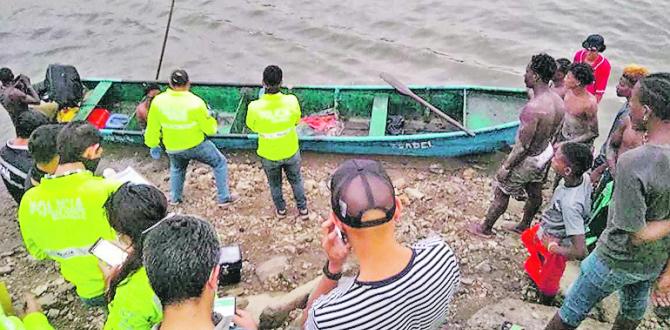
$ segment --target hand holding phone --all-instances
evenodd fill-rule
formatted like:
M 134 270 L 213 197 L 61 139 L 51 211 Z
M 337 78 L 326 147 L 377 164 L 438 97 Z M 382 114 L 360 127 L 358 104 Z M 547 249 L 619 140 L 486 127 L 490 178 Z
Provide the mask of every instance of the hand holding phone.
M 347 239 L 337 225 L 335 225 L 334 229 L 338 237 L 345 246 L 347 243 Z
M 322 223 L 322 246 L 328 257 L 329 263 L 331 270 L 339 271 L 339 270 L 344 264 L 350 252 L 350 247 L 347 242 L 347 238 L 338 227 L 333 214 L 330 218 Z

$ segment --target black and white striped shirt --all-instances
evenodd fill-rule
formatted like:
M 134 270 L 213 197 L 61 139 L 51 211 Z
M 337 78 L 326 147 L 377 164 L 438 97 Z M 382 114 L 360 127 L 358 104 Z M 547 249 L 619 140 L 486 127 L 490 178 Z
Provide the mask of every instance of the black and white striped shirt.
M 434 329 L 442 327 L 446 321 L 448 306 L 460 283 L 460 273 L 457 259 L 448 245 L 437 237 L 418 242 L 412 248 L 412 257 L 406 268 L 398 274 L 388 279 L 376 282 L 361 282 L 353 278 L 342 279 L 332 291 L 316 300 L 309 312 L 306 329 Z

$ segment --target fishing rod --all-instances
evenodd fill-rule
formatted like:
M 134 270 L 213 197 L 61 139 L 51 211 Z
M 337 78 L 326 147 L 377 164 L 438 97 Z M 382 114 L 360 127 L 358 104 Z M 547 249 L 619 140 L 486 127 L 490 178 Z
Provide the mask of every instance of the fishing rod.
M 166 27 L 163 43 L 156 74 L 155 79 L 156 80 L 158 80 L 160 73 L 161 69 L 167 42 L 173 13 L 175 2 L 175 0 L 171 0 L 171 7 L 169 13 L 168 21 Z

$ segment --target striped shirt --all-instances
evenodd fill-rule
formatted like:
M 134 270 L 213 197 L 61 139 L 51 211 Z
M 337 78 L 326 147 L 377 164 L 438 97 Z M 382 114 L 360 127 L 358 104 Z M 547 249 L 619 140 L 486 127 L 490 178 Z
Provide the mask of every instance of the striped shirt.
M 24 193 L 24 186 L 28 171 L 33 167 L 33 161 L 27 146 L 14 145 L 9 140 L 5 146 L 0 149 L 0 174 L 8 191 L 18 205 L 20 202 Z
M 460 273 L 457 259 L 448 245 L 437 237 L 420 241 L 412 247 L 412 257 L 406 268 L 393 277 L 378 282 L 362 282 L 352 278 L 342 279 L 332 291 L 316 300 L 309 312 L 306 329 L 435 329 L 445 325 L 449 302 L 456 291 L 460 282 Z

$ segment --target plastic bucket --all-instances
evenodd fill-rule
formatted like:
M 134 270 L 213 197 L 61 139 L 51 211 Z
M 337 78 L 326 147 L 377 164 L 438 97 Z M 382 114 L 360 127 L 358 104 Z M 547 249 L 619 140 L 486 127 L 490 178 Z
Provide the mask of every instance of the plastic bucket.
M 101 129 L 105 128 L 106 123 L 110 116 L 110 112 L 106 109 L 102 108 L 94 108 L 89 115 L 87 119 L 87 121 L 97 128 Z

